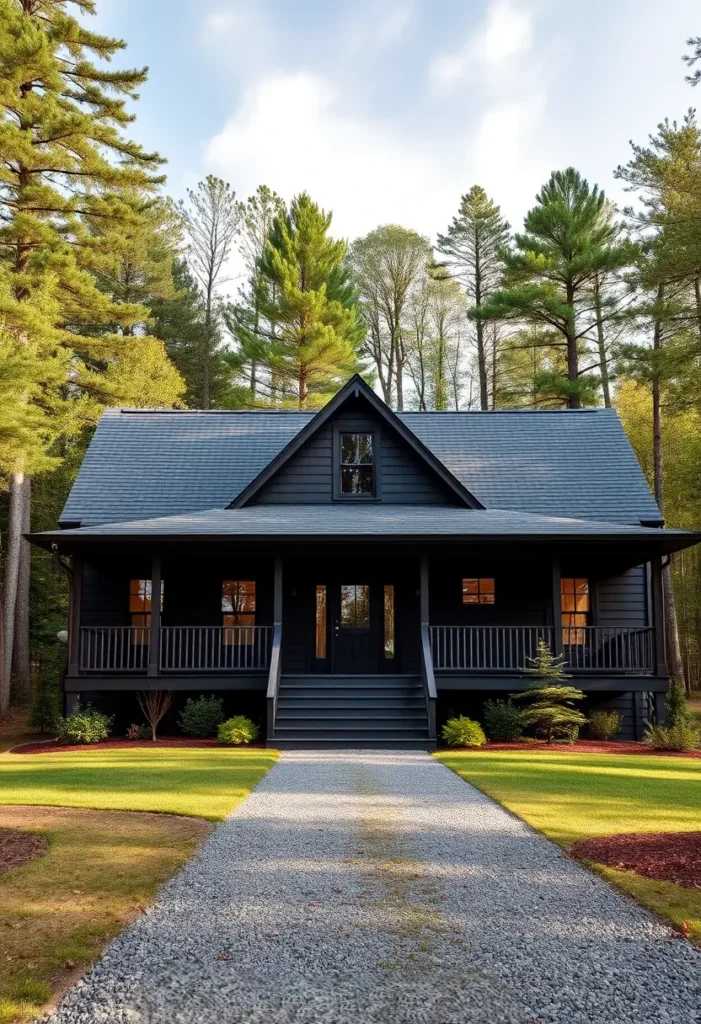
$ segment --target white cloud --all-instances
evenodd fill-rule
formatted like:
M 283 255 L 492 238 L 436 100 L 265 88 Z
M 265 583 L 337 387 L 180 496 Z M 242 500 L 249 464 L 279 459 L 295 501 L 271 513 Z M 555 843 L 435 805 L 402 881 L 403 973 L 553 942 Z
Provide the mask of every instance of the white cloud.
M 454 182 L 446 182 L 452 174 L 437 174 L 436 153 L 400 136 L 386 124 L 352 115 L 342 108 L 339 95 L 324 77 L 304 71 L 279 72 L 263 77 L 245 93 L 241 103 L 219 133 L 210 140 L 205 153 L 205 167 L 236 182 L 238 194 L 250 194 L 261 181 L 269 184 L 289 200 L 293 194 L 306 189 L 319 204 L 335 211 L 334 233 L 354 237 L 381 223 L 398 221 L 428 233 L 435 229 L 435 206 L 454 202 Z
M 510 0 L 490 0 L 483 22 L 455 52 L 439 55 L 429 67 L 429 77 L 432 84 L 437 90 L 446 91 L 467 80 L 488 71 L 494 73 L 498 72 L 517 55 L 529 52 L 533 43 L 533 18 L 531 12 L 521 5 Z

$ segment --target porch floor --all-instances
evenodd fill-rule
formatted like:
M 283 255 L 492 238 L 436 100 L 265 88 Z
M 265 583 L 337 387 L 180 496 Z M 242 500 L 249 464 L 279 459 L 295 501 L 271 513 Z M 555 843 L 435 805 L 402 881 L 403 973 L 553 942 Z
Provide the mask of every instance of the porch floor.
M 252 1024 L 362 1021 L 368 1024 L 463 1022 L 522 1024 L 526 1021 L 611 1024 L 678 1022 L 690 1024 L 698 1014 L 696 989 L 701 956 L 689 943 L 674 940 L 669 929 L 564 855 L 561 851 L 423 752 L 287 752 L 246 801 L 206 841 L 200 853 L 163 891 L 153 911 L 124 932 L 50 1020 L 55 1024 L 97 1020 L 110 1024 L 128 1019 L 185 1024 L 211 1020 Z

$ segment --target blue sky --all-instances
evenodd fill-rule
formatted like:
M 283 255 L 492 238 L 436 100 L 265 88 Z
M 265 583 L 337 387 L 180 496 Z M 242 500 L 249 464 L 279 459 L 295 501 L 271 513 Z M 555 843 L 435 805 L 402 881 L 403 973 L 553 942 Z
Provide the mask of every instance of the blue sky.
M 90 26 L 128 41 L 124 63 L 150 65 L 150 79 L 142 93 L 134 135 L 168 157 L 169 190 L 178 197 L 210 171 L 226 178 L 243 198 L 264 182 L 287 198 L 304 187 L 334 215 L 334 232 L 352 238 L 383 222 L 397 222 L 435 237 L 456 210 L 460 194 L 476 183 L 482 184 L 517 226 L 551 169 L 573 165 L 618 200 L 622 197 L 611 172 L 628 158 L 630 138 L 642 143 L 662 118 L 678 119 L 701 95 L 685 83 L 681 55 L 686 37 L 701 34 L 701 9 L 695 0 L 366 0 L 97 0 L 99 13 Z

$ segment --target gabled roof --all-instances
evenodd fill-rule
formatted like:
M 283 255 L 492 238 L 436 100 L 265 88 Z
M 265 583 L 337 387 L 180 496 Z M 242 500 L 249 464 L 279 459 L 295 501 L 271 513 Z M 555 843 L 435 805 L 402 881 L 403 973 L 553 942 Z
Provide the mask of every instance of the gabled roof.
M 433 475 L 438 477 L 447 488 L 466 507 L 475 509 L 484 507 L 467 489 L 419 439 L 416 435 L 372 390 L 357 373 L 326 405 L 309 420 L 278 454 L 243 490 L 230 504 L 229 508 L 240 508 L 246 505 L 261 489 L 308 440 L 337 414 L 351 398 L 363 398 L 378 417 L 410 447 Z
M 343 541 L 354 536 L 389 541 L 451 537 L 458 540 L 533 540 L 604 541 L 652 546 L 656 552 L 677 550 L 700 541 L 701 533 L 538 515 L 500 510 L 429 506 L 377 505 L 363 507 L 327 504 L 318 506 L 304 505 L 253 505 L 235 509 L 213 509 L 189 515 L 158 518 L 36 534 L 31 539 L 46 547 L 59 540 L 63 545 L 102 540 L 123 540 L 186 539 L 200 541 L 225 539 L 250 540 L 265 538 Z
M 423 413 L 409 412 L 395 415 L 484 506 L 522 512 L 634 524 L 658 521 L 662 518 L 614 409 Z M 61 517 L 61 523 L 87 525 L 183 514 L 227 507 L 314 417 L 312 412 L 155 411 L 110 409 L 102 415 Z

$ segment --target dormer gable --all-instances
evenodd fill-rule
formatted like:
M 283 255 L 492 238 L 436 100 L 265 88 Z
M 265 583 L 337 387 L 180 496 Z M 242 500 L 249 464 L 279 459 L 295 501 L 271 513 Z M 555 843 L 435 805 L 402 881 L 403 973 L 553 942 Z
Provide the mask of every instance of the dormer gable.
M 321 504 L 340 502 L 402 504 L 433 504 L 473 508 L 483 507 L 359 376 L 355 376 L 299 433 L 237 498 L 229 507 L 236 508 L 252 504 Z

